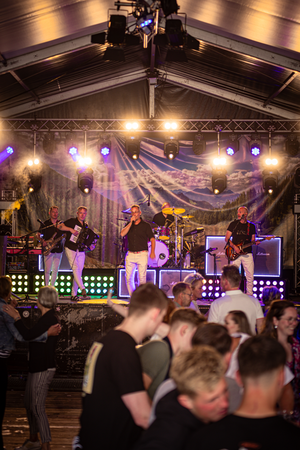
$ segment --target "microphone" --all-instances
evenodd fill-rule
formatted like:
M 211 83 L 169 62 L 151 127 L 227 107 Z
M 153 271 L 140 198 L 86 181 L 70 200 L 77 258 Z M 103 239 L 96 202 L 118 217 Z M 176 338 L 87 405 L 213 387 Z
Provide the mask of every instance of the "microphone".
M 45 226 L 44 222 L 43 222 L 39 219 L 36 220 L 42 225 Z
M 209 252 L 211 252 L 219 249 L 217 248 L 210 248 L 206 251 Z
M 147 204 L 149 208 L 150 205 L 150 196 L 151 196 L 149 193 L 148 198 L 148 203 Z

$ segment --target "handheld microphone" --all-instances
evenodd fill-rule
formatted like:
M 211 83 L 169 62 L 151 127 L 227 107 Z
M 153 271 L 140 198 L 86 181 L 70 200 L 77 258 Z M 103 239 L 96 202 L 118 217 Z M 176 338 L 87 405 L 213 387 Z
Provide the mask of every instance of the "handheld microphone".
M 36 220 L 42 225 L 45 226 L 44 222 L 43 222 L 39 219 Z
M 210 248 L 209 247 L 208 252 L 212 252 L 213 251 L 218 250 L 218 248 Z

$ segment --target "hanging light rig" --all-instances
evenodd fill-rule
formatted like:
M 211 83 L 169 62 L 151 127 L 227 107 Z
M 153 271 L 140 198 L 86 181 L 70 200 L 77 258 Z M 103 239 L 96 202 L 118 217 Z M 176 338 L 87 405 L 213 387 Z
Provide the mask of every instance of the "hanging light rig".
M 39 164 L 39 160 L 36 156 L 36 131 L 34 131 L 33 134 L 33 140 L 34 138 L 33 145 L 33 159 L 31 159 L 28 161 L 28 165 L 30 166 L 37 165 Z
M 226 159 L 221 157 L 220 152 L 220 129 L 218 129 L 217 137 L 218 141 L 217 159 L 216 157 L 213 162 L 212 181 L 212 185 L 213 193 L 216 195 L 221 194 L 227 187 L 227 178 L 225 164 L 226 166 Z

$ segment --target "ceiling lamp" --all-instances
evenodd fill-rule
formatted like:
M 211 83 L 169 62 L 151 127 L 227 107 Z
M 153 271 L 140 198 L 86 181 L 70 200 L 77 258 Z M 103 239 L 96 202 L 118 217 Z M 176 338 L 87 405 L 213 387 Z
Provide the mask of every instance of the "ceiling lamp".
M 109 140 L 104 140 L 100 145 L 100 153 L 104 156 L 108 156 L 110 154 L 111 148 L 111 141 Z
M 41 185 L 42 177 L 40 174 L 34 173 L 29 170 L 28 173 L 28 179 L 27 188 L 29 193 L 31 193 L 39 191 L 41 189 Z
M 221 194 L 227 187 L 227 176 L 226 171 L 223 167 L 218 169 L 214 169 L 212 173 L 212 185 L 213 193 L 216 195 Z
M 167 158 L 167 159 L 171 160 L 175 159 L 179 152 L 179 142 L 175 139 L 169 139 L 164 142 L 164 154 Z
M 125 140 L 125 146 L 126 152 L 129 157 L 134 160 L 136 160 L 139 158 L 140 152 L 140 140 L 133 136 Z
M 263 187 L 265 191 L 266 194 L 272 195 L 277 188 L 278 182 L 278 172 L 275 168 L 275 170 L 264 170 L 263 173 Z
M 236 134 L 232 133 L 233 134 L 229 136 L 226 149 L 226 152 L 228 156 L 234 156 L 239 150 L 239 141 Z
M 258 157 L 261 153 L 261 141 L 258 137 L 251 140 L 249 145 L 251 146 L 249 147 L 251 155 L 255 156 L 253 157 Z

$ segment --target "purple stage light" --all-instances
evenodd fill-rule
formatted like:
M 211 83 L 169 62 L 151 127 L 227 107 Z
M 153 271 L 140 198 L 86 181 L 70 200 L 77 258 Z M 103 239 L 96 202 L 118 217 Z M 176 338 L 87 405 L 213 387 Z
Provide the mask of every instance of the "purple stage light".
M 12 147 L 8 146 L 6 149 L 7 154 L 10 155 L 14 153 L 14 151 Z
M 234 149 L 232 147 L 228 147 L 226 150 L 226 152 L 229 156 L 233 156 L 235 153 Z
M 101 148 L 101 154 L 104 156 L 108 156 L 110 152 L 110 148 L 109 148 L 106 146 L 105 146 Z
M 0 164 L 4 161 L 10 156 L 14 153 L 13 147 L 9 146 L 7 148 L 0 153 Z
M 254 156 L 259 156 L 260 154 L 260 148 L 257 146 L 253 146 L 251 149 L 251 154 Z
M 72 146 L 69 150 L 69 153 L 72 157 L 77 154 L 78 154 L 78 150 L 77 148 L 73 146 L 73 148 Z

